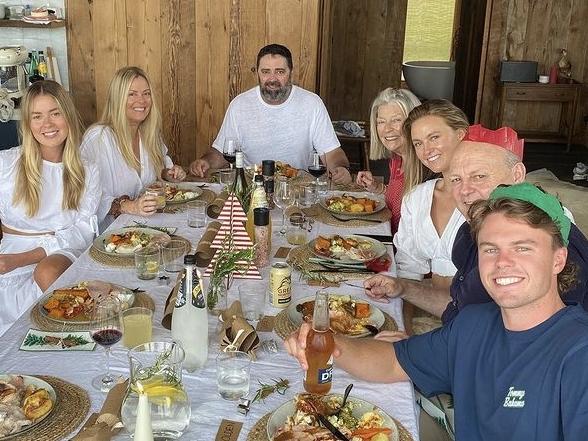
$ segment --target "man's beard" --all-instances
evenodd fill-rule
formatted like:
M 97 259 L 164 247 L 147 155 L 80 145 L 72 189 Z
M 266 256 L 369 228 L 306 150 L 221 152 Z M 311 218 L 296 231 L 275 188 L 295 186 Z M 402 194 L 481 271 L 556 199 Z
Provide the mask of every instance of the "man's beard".
M 260 86 L 261 96 L 267 101 L 273 103 L 279 104 L 284 102 L 288 97 L 292 88 L 292 84 L 289 79 L 285 86 L 274 89 L 269 89 L 268 86 L 280 86 L 280 82 L 276 81 L 267 82 Z

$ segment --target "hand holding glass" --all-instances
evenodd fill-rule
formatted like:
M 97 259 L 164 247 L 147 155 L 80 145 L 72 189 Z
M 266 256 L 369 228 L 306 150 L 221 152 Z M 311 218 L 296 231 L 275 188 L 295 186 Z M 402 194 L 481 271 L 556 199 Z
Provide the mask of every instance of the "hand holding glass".
M 237 139 L 231 138 L 225 138 L 223 146 L 223 157 L 230 165 L 231 170 L 236 160 L 236 151 L 240 149 L 239 143 Z
M 101 375 L 93 380 L 94 387 L 104 392 L 110 390 L 115 383 L 115 379 L 110 373 L 110 348 L 122 338 L 123 332 L 123 327 L 121 317 L 121 305 L 117 298 L 110 296 L 106 296 L 96 300 L 92 316 L 92 327 L 91 336 L 94 341 L 105 348 L 107 363 L 107 370 L 106 375 Z

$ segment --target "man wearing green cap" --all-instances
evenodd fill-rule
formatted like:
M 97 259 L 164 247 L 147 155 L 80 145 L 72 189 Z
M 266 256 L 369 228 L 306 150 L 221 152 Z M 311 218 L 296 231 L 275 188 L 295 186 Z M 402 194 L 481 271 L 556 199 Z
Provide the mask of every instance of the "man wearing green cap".
M 337 366 L 362 379 L 375 382 L 393 382 L 411 379 L 425 395 L 452 393 L 455 401 L 455 432 L 457 440 L 584 440 L 588 431 L 588 319 L 588 314 L 578 305 L 565 305 L 559 293 L 574 281 L 574 268 L 567 260 L 570 223 L 557 199 L 530 184 L 524 183 L 496 189 L 488 200 L 475 202 L 470 209 L 472 233 L 479 253 L 479 276 L 494 302 L 466 306 L 449 324 L 428 333 L 399 341 L 393 344 L 380 340 L 358 340 L 336 335 L 334 355 Z M 287 350 L 298 359 L 304 369 L 308 367 L 304 352 L 309 325 L 305 324 L 285 341 Z

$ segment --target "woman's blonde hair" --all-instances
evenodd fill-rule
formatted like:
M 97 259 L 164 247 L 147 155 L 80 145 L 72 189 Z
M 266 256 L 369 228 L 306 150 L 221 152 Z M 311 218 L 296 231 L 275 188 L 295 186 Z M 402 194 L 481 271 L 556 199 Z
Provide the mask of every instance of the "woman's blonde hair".
M 377 115 L 380 106 L 390 104 L 397 104 L 401 109 L 405 118 L 413 109 L 421 104 L 420 100 L 408 89 L 402 89 L 386 88 L 380 92 L 372 102 L 370 114 L 370 132 L 372 135 L 370 141 L 370 151 L 369 160 L 377 160 L 390 157 L 391 152 L 387 150 L 377 134 Z
M 113 130 L 120 152 L 128 166 L 140 172 L 140 163 L 133 151 L 133 139 L 126 113 L 128 96 L 132 81 L 138 77 L 144 78 L 147 82 L 150 89 L 152 89 L 151 83 L 146 73 L 138 67 L 128 66 L 118 70 L 111 81 L 105 106 L 99 124 L 105 125 Z M 143 145 L 153 165 L 156 175 L 159 177 L 164 167 L 164 158 L 162 150 L 161 119 L 155 98 L 152 92 L 151 97 L 151 108 L 146 118 L 139 126 L 139 131 Z
M 34 100 L 43 95 L 52 97 L 55 101 L 59 110 L 64 117 L 68 126 L 68 135 L 64 143 L 62 159 L 63 169 L 63 186 L 62 209 L 77 210 L 83 193 L 85 189 L 85 171 L 81 159 L 79 149 L 82 130 L 81 121 L 69 94 L 65 91 L 61 85 L 51 80 L 34 82 L 24 94 L 21 104 L 22 118 L 20 124 L 20 134 L 22 152 L 17 164 L 16 180 L 13 198 L 13 206 L 21 204 L 25 206 L 27 216 L 32 217 L 38 213 L 42 183 L 42 164 L 41 145 L 33 135 L 31 128 L 31 122 Z
M 406 161 L 406 166 L 404 167 L 405 181 L 405 193 L 422 181 L 429 172 L 427 168 L 423 166 L 416 166 L 421 163 L 414 149 L 411 135 L 411 129 L 414 122 L 426 116 L 437 116 L 443 119 L 447 125 L 455 131 L 462 131 L 464 137 L 467 132 L 469 125 L 467 117 L 463 111 L 449 101 L 440 99 L 433 99 L 425 102 L 419 106 L 414 108 L 409 114 L 403 125 L 404 136 L 407 141 L 408 146 L 413 148 L 407 148 Z M 407 189 L 406 182 L 414 184 Z

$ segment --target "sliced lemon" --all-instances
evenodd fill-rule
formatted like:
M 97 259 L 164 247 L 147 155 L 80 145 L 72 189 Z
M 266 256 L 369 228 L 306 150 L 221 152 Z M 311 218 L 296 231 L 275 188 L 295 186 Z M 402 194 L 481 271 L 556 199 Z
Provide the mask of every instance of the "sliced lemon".
M 158 262 L 150 261 L 146 263 L 145 267 L 148 272 L 154 272 L 158 270 L 159 269 L 159 265 Z

